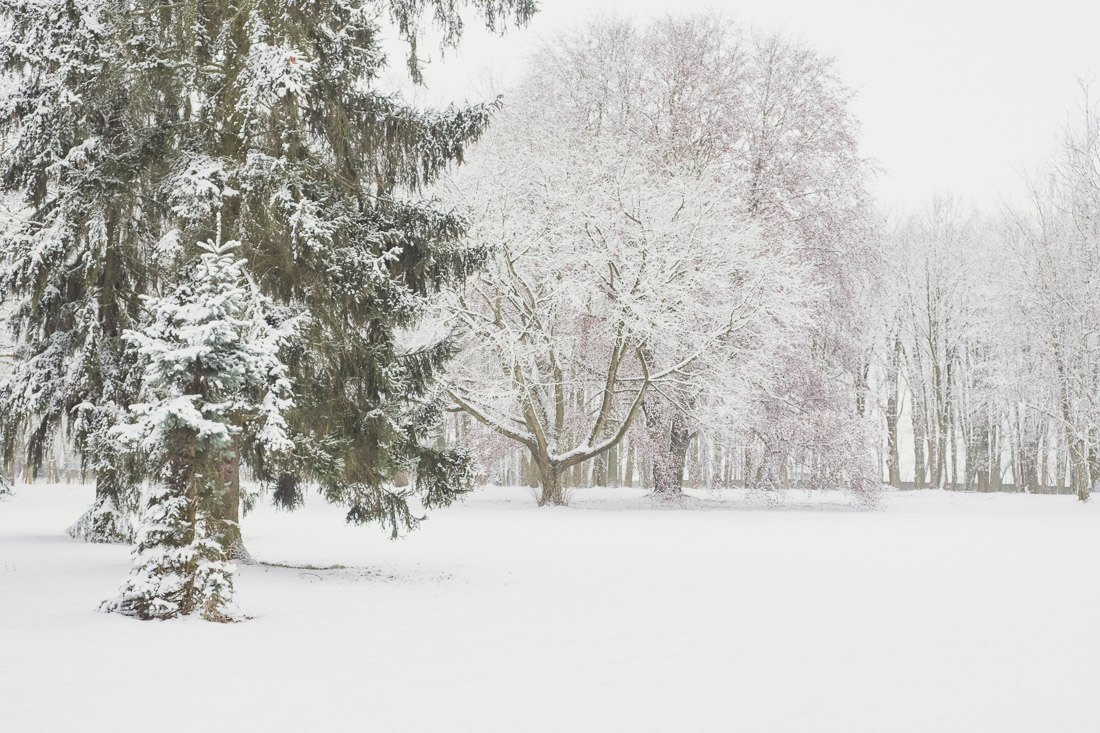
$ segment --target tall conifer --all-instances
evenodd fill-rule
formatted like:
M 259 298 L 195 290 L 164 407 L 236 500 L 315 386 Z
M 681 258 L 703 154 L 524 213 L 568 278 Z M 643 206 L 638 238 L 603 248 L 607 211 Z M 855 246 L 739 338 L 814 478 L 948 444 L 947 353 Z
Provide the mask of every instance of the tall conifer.
M 13 371 L 0 385 L 0 448 L 7 463 L 22 444 L 28 462 L 36 472 L 59 435 L 66 432 L 97 479 L 96 504 L 70 531 L 94 541 L 127 540 L 131 534 L 125 509 L 134 501 L 135 472 L 107 435 L 136 395 L 133 362 L 120 337 L 136 320 L 138 298 L 148 279 L 143 246 L 156 222 L 142 215 L 145 180 L 158 176 L 148 163 L 158 156 L 132 137 L 128 95 L 122 69 L 112 62 L 116 41 L 103 26 L 107 10 L 100 0 L 0 0 L 0 9 L 11 28 L 0 46 L 0 65 L 7 88 L 0 96 L 0 184 L 6 192 L 22 192 L 27 208 L 0 240 L 0 300 L 15 301 L 9 322 L 17 341 Z
M 233 241 L 256 285 L 288 316 L 309 314 L 296 345 L 284 354 L 298 398 L 287 419 L 295 450 L 279 459 L 242 436 L 230 452 L 231 472 L 241 456 L 287 506 L 300 502 L 302 482 L 317 481 L 329 499 L 346 504 L 353 521 L 381 520 L 396 532 L 417 522 L 405 501 L 415 492 L 428 507 L 452 500 L 469 471 L 464 453 L 433 447 L 427 438 L 442 409 L 433 391 L 434 376 L 454 350 L 447 339 L 410 350 L 399 345 L 400 330 L 414 327 L 433 293 L 479 264 L 481 254 L 459 244 L 464 222 L 416 193 L 474 142 L 488 123 L 495 104 L 421 111 L 377 89 L 384 25 L 409 42 L 408 69 L 419 80 L 417 42 L 424 19 L 431 18 L 446 45 L 456 44 L 462 32 L 461 6 L 474 6 L 490 28 L 527 20 L 534 11 L 533 0 L 188 0 L 168 4 L 146 0 L 0 0 L 13 32 L 0 51 L 0 64 L 15 89 L 1 101 L 0 134 L 10 147 L 1 169 L 4 188 L 26 191 L 29 208 L 25 221 L 0 243 L 5 263 L 0 296 L 15 299 L 20 366 L 0 390 L 1 439 L 8 461 L 24 435 L 32 463 L 40 465 L 44 448 L 68 426 L 87 465 L 96 470 L 101 501 L 115 500 L 136 476 L 110 436 L 140 389 L 140 372 L 120 336 L 140 319 L 139 294 L 167 290 L 206 241 Z M 239 495 L 230 491 L 216 515 L 231 522 L 238 518 Z M 416 475 L 412 488 L 392 489 L 394 476 L 409 469 Z

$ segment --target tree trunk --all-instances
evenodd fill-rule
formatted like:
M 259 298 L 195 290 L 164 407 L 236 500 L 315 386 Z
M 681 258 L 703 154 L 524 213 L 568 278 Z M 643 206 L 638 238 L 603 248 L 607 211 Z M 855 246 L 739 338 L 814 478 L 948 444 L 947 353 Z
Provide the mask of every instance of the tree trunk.
M 1057 444 L 1055 452 L 1055 479 L 1054 483 L 1056 491 L 1060 494 L 1064 492 L 1067 469 L 1066 468 L 1069 461 L 1067 446 L 1060 440 L 1056 440 Z
M 598 487 L 606 487 L 608 484 L 607 454 L 606 452 L 597 456 L 593 459 L 592 474 L 592 485 Z
M 1038 460 L 1037 481 L 1041 491 L 1045 493 L 1049 475 L 1048 468 L 1049 438 L 1049 429 L 1040 434 L 1040 439 L 1038 454 Z
M 992 490 L 999 492 L 1003 490 L 1001 467 L 1001 438 L 1003 431 L 998 423 L 993 423 L 991 430 L 990 478 L 992 486 Z
M 1069 453 L 1072 487 L 1076 492 L 1078 499 L 1082 501 L 1088 501 L 1090 493 L 1090 481 L 1087 450 L 1085 441 L 1075 437 L 1070 437 L 1067 425 L 1067 440 L 1069 447 Z
M 563 481 L 564 471 L 559 466 L 551 464 L 547 456 L 536 459 L 540 478 L 540 494 L 537 502 L 539 506 L 563 506 L 567 504 Z
M 868 381 L 870 366 L 870 362 L 865 359 L 857 369 L 855 374 L 856 408 L 858 416 L 864 417 L 866 410 L 866 400 L 868 392 Z
M 587 487 L 586 474 L 585 469 L 586 461 L 573 465 L 571 481 L 571 486 L 577 488 L 583 488 Z
M 1038 437 L 1032 435 L 1030 430 L 1026 432 L 1022 431 L 1020 449 L 1017 459 L 1020 467 L 1020 489 L 1029 493 L 1039 493 L 1043 492 L 1038 473 Z
M 958 446 L 956 422 L 956 414 L 953 410 L 949 416 L 950 446 L 950 470 L 951 486 L 952 490 L 958 490 L 959 486 L 958 461 Z
M 1090 481 L 1093 487 L 1100 476 L 1100 450 L 1094 448 L 1089 452 L 1089 456 L 1086 463 L 1091 475 Z
M 889 485 L 899 488 L 901 484 L 900 473 L 900 460 L 898 431 L 899 385 L 898 377 L 901 353 L 901 345 L 900 338 L 895 338 L 894 351 L 888 368 L 886 380 L 890 391 L 887 398 L 886 411 L 888 451 L 888 461 Z
M 667 447 L 662 445 L 662 460 L 654 461 L 653 472 L 653 487 L 655 493 L 665 496 L 675 496 L 683 494 L 683 477 L 686 459 L 691 437 L 687 422 L 678 410 L 674 410 L 670 418 Z
M 605 474 L 606 480 L 604 485 L 617 488 L 620 484 L 619 475 L 619 445 L 614 445 L 606 452 Z
M 977 491 L 982 492 L 989 492 L 991 487 L 990 478 L 990 432 L 988 423 L 984 423 L 977 429 L 979 433 L 973 449 L 974 453 L 973 461 L 977 484 Z M 971 461 L 968 450 L 967 460 Z
M 227 557 L 244 564 L 252 564 L 254 561 L 244 544 L 240 528 L 240 448 L 239 439 L 235 437 L 231 455 L 222 464 L 219 470 L 219 477 L 222 490 L 214 499 L 212 517 L 219 522 L 222 528 L 221 541 Z
M 911 414 L 914 437 L 914 484 L 916 489 L 922 489 L 925 485 L 925 471 L 926 467 L 925 448 L 924 419 L 918 407 L 915 394 Z
M 932 382 L 933 400 L 931 415 L 932 419 L 930 434 L 930 469 L 933 488 L 940 489 L 945 487 L 946 479 L 947 417 L 945 407 L 945 392 L 942 368 L 933 351 Z

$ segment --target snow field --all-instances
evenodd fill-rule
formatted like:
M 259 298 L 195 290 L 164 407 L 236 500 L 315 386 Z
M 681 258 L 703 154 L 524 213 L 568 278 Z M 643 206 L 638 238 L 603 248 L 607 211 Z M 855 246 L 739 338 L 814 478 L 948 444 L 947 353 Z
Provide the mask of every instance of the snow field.
M 633 490 L 577 490 L 571 508 L 537 509 L 528 489 L 482 488 L 460 506 L 434 513 L 419 531 L 395 543 L 373 528 L 344 526 L 341 511 L 315 499 L 295 515 L 262 506 L 244 519 L 243 530 L 250 551 L 264 562 L 345 567 L 325 569 L 244 566 L 237 579 L 240 607 L 254 619 L 234 626 L 188 620 L 150 623 L 95 611 L 99 602 L 115 594 L 129 571 L 128 547 L 75 543 L 63 530 L 92 500 L 91 486 L 19 486 L 15 498 L 0 503 L 0 707 L 5 731 L 571 731 L 1095 731 L 1100 729 L 1100 698 L 1091 692 L 1100 660 L 1097 504 L 1081 505 L 1072 497 L 934 492 L 888 493 L 880 511 L 856 511 L 840 495 L 792 492 L 775 508 L 740 493 L 698 493 L 685 509 L 664 509 Z

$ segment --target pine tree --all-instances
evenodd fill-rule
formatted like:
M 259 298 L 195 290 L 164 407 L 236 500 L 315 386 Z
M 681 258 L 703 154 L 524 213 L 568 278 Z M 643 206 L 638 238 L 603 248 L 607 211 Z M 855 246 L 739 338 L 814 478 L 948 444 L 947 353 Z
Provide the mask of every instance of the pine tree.
M 263 445 L 269 456 L 292 450 L 282 414 L 292 405 L 287 370 L 277 355 L 298 323 L 292 320 L 273 326 L 272 304 L 250 288 L 242 270 L 244 262 L 233 255 L 237 242 L 224 245 L 202 244 L 203 255 L 184 281 L 166 297 L 149 299 L 152 321 L 142 330 L 125 333 L 146 362 L 144 370 L 146 401 L 132 406 L 133 421 L 112 431 L 120 441 L 138 454 L 154 478 L 133 553 L 134 567 L 118 598 L 105 604 L 106 608 L 145 619 L 164 618 L 197 612 L 211 621 L 232 620 L 233 566 L 225 539 L 236 528 L 215 514 L 224 494 L 237 490 L 234 477 L 223 470 L 241 434 Z
M 15 32 L 0 59 L 21 90 L 4 102 L 1 134 L 16 138 L 18 152 L 4 168 L 4 186 L 27 191 L 34 211 L 27 224 L 1 243 L 8 266 L 0 296 L 22 298 L 16 323 L 22 367 L 0 394 L 7 418 L 1 435 L 9 461 L 18 436 L 29 431 L 32 460 L 65 425 L 80 424 L 77 445 L 103 485 L 128 464 L 108 437 L 140 387 L 140 377 L 119 337 L 139 313 L 138 296 L 167 282 L 206 240 L 234 240 L 258 287 L 282 307 L 310 315 L 297 348 L 285 355 L 298 398 L 286 417 L 295 451 L 273 458 L 241 435 L 224 469 L 235 474 L 239 455 L 288 507 L 301 501 L 303 482 L 318 481 L 328 499 L 347 504 L 351 521 L 380 520 L 396 533 L 417 523 L 406 501 L 415 493 L 427 507 L 449 503 L 469 477 L 468 457 L 459 449 L 437 449 L 429 439 L 443 409 L 434 378 L 456 348 L 446 339 L 413 350 L 400 345 L 400 333 L 415 326 L 434 293 L 478 265 L 485 253 L 460 245 L 464 222 L 416 193 L 456 161 L 488 124 L 496 104 L 420 111 L 375 88 L 386 59 L 381 50 L 383 22 L 391 23 L 409 43 L 409 68 L 414 80 L 421 76 L 416 44 L 422 16 L 431 14 L 447 46 L 457 43 L 463 26 L 455 0 L 189 0 L 168 4 L 143 0 L 0 0 Z M 492 29 L 529 19 L 534 0 L 469 0 Z M 228 491 L 214 515 L 232 523 L 239 518 L 239 494 Z M 391 489 L 392 478 L 411 468 L 417 477 L 411 489 Z M 45 89 L 57 90 L 57 103 L 40 103 Z M 34 381 L 48 372 L 48 386 Z
M 59 433 L 66 430 L 97 480 L 96 504 L 69 531 L 96 542 L 129 540 L 128 510 L 134 501 L 135 472 L 106 437 L 134 396 L 133 363 L 119 336 L 133 323 L 145 276 L 140 243 L 146 226 L 140 214 L 142 187 L 136 180 L 135 152 L 139 144 L 125 135 L 127 98 L 123 75 L 110 61 L 118 52 L 103 26 L 106 5 L 98 0 L 0 0 L 0 14 L 10 25 L 10 33 L 0 45 L 0 70 L 11 89 L 0 97 L 0 138 L 5 144 L 0 161 L 0 184 L 5 192 L 22 192 L 29 210 L 0 237 L 0 299 L 16 301 L 8 322 L 17 341 L 15 368 L 0 385 L 0 454 L 10 464 L 20 441 L 25 445 L 28 463 L 36 473 Z

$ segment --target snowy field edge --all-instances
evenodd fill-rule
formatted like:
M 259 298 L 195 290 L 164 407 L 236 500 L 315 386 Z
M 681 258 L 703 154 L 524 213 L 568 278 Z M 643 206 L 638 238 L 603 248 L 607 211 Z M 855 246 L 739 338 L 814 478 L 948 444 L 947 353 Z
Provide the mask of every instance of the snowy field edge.
M 165 714 L 195 677 L 205 680 L 201 716 L 205 730 L 343 730 L 361 727 L 365 710 L 377 729 L 396 731 L 629 731 L 686 730 L 834 731 L 1094 731 L 1100 702 L 1079 692 L 1100 657 L 1100 640 L 1091 625 L 1100 606 L 1100 590 L 1087 580 L 1098 548 L 1097 507 L 1068 497 L 888 490 L 878 511 L 859 511 L 839 492 L 788 492 L 772 503 L 737 492 L 690 491 L 689 509 L 669 510 L 637 490 L 577 490 L 570 508 L 539 509 L 527 488 L 484 487 L 396 543 L 374 528 L 347 526 L 341 510 L 315 499 L 294 516 L 261 506 L 242 522 L 247 546 L 262 561 L 303 567 L 242 566 L 238 580 L 240 607 L 254 620 L 229 627 L 192 620 L 145 623 L 95 611 L 100 601 L 116 592 L 130 565 L 127 546 L 78 543 L 64 529 L 92 501 L 92 487 L 23 485 L 0 508 L 0 688 L 4 690 L 6 731 L 116 730 L 123 720 L 146 721 L 157 731 L 194 730 L 197 718 Z

